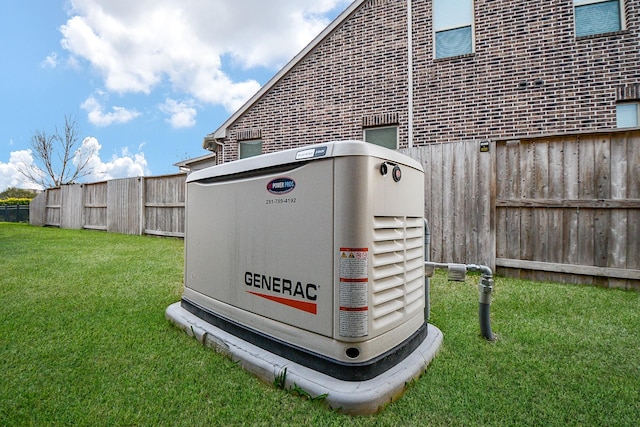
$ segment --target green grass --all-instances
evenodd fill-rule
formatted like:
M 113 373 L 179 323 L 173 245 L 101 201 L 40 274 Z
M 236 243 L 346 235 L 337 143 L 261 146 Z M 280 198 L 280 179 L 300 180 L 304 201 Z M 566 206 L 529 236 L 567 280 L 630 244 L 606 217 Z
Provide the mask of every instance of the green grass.
M 499 336 L 496 343 L 485 342 L 478 333 L 476 276 L 463 283 L 451 283 L 439 274 L 432 282 L 432 322 L 445 333 L 443 349 L 420 379 L 410 384 L 404 396 L 375 417 L 348 417 L 263 383 L 226 358 L 205 347 L 172 326 L 163 317 L 167 305 L 179 300 L 182 290 L 183 244 L 181 240 L 34 227 L 0 222 L 0 426 L 44 425 L 156 425 L 179 426 L 230 425 L 406 426 L 533 425 L 580 425 L 633 426 L 640 420 L 640 293 L 634 292 L 497 278 L 492 309 L 493 330 Z

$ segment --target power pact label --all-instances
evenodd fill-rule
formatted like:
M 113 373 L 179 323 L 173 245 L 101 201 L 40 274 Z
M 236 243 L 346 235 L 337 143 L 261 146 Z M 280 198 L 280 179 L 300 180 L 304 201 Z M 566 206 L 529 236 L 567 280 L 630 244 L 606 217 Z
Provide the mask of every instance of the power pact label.
M 353 338 L 367 336 L 368 330 L 368 248 L 340 248 L 340 259 L 339 320 L 339 332 L 341 336 Z

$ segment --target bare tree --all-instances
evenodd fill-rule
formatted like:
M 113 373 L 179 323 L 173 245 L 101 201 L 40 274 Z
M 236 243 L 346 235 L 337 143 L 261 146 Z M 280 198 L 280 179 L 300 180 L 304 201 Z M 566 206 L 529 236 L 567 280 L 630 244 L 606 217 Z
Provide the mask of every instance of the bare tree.
M 30 141 L 34 163 L 30 165 L 20 165 L 17 170 L 28 179 L 46 188 L 57 187 L 61 185 L 75 183 L 83 177 L 89 175 L 92 171 L 90 161 L 97 149 L 90 147 L 88 148 L 79 143 L 77 117 L 65 116 L 63 132 L 56 127 L 52 134 L 42 130 L 35 132 Z

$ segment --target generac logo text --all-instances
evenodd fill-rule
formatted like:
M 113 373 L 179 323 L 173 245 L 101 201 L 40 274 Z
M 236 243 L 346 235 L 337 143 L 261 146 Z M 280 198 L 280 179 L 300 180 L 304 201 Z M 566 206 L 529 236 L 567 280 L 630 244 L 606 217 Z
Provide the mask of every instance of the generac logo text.
M 317 314 L 317 304 L 311 301 L 317 301 L 317 285 L 312 283 L 303 284 L 303 282 L 279 277 L 263 275 L 259 273 L 245 272 L 245 285 L 252 288 L 246 291 L 253 295 L 300 310 L 313 314 Z M 269 291 L 269 293 L 259 292 L 260 291 Z

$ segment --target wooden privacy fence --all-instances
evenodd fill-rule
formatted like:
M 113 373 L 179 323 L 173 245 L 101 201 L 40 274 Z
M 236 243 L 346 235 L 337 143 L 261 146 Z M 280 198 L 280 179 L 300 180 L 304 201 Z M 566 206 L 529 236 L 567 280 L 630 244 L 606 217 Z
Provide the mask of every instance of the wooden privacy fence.
M 36 225 L 57 226 L 62 228 L 91 229 L 127 234 L 146 234 L 175 237 L 183 237 L 185 222 L 185 173 L 167 176 L 127 178 L 87 184 L 75 184 L 49 189 L 39 195 L 32 201 L 30 210 L 31 224 Z
M 562 281 L 584 282 L 622 288 L 640 287 L 640 130 L 593 134 L 584 134 L 506 141 L 501 141 L 496 148 L 497 183 L 496 216 L 496 263 L 498 267 L 524 273 L 525 277 Z
M 617 131 L 505 140 L 488 142 L 489 152 L 481 151 L 479 141 L 428 145 L 403 151 L 421 162 L 425 169 L 425 214 L 430 223 L 432 236 L 432 260 L 442 262 L 480 263 L 490 266 L 502 274 L 540 280 L 593 284 L 615 287 L 640 289 L 640 130 Z
M 614 131 L 491 141 L 469 141 L 416 147 L 402 151 L 421 162 L 425 170 L 425 215 L 429 222 L 431 234 L 431 259 L 438 262 L 470 263 L 488 265 L 499 273 L 532 279 L 595 284 L 613 287 L 640 289 L 640 130 Z M 167 176 L 122 179 L 83 185 L 70 185 L 45 191 L 30 203 L 30 220 L 31 224 L 103 230 L 122 233 L 183 237 L 185 228 L 185 174 Z

